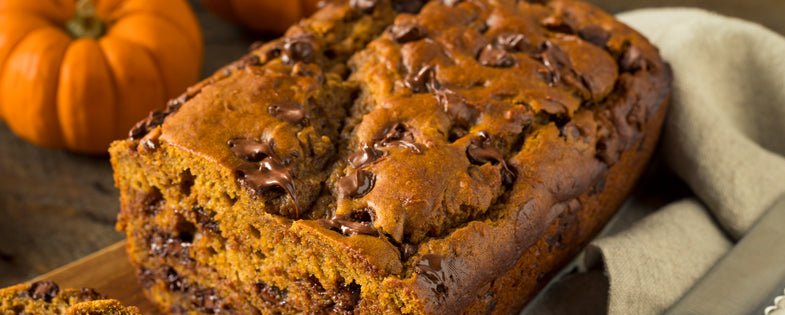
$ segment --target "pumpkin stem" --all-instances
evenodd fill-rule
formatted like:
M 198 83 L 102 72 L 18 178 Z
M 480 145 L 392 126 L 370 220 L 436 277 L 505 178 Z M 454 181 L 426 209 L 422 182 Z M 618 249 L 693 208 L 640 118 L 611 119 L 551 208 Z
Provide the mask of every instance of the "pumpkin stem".
M 103 34 L 104 28 L 104 23 L 95 16 L 95 8 L 90 0 L 78 0 L 76 4 L 75 13 L 74 17 L 69 20 L 66 24 L 66 29 L 73 37 L 78 38 L 88 37 L 91 38 L 98 38 Z

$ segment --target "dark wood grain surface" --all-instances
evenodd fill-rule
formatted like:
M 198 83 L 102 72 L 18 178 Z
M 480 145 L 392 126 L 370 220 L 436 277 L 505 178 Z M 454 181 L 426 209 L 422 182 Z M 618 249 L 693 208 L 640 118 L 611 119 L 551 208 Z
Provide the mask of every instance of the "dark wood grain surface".
M 119 210 L 118 193 L 113 185 L 111 168 L 106 156 L 90 157 L 35 147 L 15 137 L 4 124 L 0 123 L 0 287 L 28 280 L 122 240 L 123 235 L 114 230 L 115 217 Z M 785 35 L 785 0 L 591 0 L 597 5 L 613 13 L 642 7 L 661 6 L 698 6 L 724 14 L 756 21 L 780 33 Z M 206 11 L 198 2 L 191 0 L 203 29 L 206 47 L 203 73 L 208 74 L 246 53 L 248 44 L 258 39 L 270 39 L 271 35 L 253 34 L 220 20 Z

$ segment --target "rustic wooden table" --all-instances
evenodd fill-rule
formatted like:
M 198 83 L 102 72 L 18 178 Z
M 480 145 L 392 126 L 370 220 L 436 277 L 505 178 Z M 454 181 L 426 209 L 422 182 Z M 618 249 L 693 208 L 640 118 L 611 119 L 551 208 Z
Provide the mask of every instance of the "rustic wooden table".
M 4 124 L 0 123 L 0 287 L 27 280 L 121 240 L 124 236 L 114 230 L 115 217 L 119 210 L 117 190 L 113 186 L 112 173 L 107 156 L 91 157 L 39 148 L 24 142 L 14 136 Z M 756 21 L 780 33 L 785 35 L 785 0 L 589 0 L 610 12 L 614 13 L 641 7 L 664 6 L 693 6 L 706 8 L 724 14 Z M 191 0 L 203 28 L 206 49 L 203 73 L 208 74 L 245 53 L 249 44 L 257 39 L 269 39 L 270 35 L 252 34 L 225 22 L 206 12 L 198 1 Z

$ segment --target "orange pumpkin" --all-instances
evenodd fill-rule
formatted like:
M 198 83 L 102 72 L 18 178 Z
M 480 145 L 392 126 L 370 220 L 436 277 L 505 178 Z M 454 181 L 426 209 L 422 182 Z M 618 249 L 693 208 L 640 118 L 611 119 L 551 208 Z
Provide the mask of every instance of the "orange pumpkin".
M 242 24 L 250 29 L 261 32 L 283 33 L 288 27 L 302 18 L 310 15 L 317 9 L 317 5 L 322 0 L 294 0 L 290 1 L 272 0 L 201 0 L 209 9 L 227 20 Z
M 182 92 L 199 77 L 203 56 L 203 43 L 199 25 L 189 5 L 182 0 L 10 0 L 0 0 L 0 115 L 17 135 L 33 143 L 50 148 L 63 148 L 82 153 L 103 153 L 113 139 L 124 138 L 135 122 L 145 117 L 150 110 L 162 107 L 166 100 Z

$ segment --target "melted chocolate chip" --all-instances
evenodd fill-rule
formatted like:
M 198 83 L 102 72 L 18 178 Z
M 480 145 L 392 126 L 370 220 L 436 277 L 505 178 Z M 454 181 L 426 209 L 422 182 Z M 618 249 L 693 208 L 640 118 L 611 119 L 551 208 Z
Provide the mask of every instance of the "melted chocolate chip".
M 505 50 L 497 48 L 488 43 L 480 53 L 478 57 L 479 63 L 484 66 L 495 67 L 500 67 L 504 68 L 513 66 L 516 62 L 514 58 Z
M 393 2 L 393 8 L 398 12 L 414 14 L 414 13 L 418 13 L 424 4 L 425 0 L 397 0 Z
M 429 253 L 421 256 L 414 266 L 415 273 L 425 278 L 431 286 L 431 292 L 437 297 L 444 300 L 448 294 L 449 296 L 449 289 L 446 284 L 447 278 L 452 276 L 447 273 L 447 268 L 443 268 L 444 260 L 442 256 L 438 254 Z
M 40 300 L 42 299 L 46 302 L 51 302 L 53 298 L 59 294 L 59 288 L 55 282 L 51 281 L 38 281 L 30 284 L 30 287 L 26 290 L 20 293 L 20 296 L 25 297 L 29 297 L 35 300 Z
M 370 172 L 360 169 L 359 169 L 354 171 L 354 172 L 339 179 L 337 184 L 338 194 L 343 198 L 349 197 L 352 198 L 359 198 L 365 195 L 373 189 L 375 182 L 375 176 Z
M 380 234 L 378 230 L 372 226 L 371 222 L 357 222 L 352 220 L 351 217 L 343 215 L 337 215 L 330 219 L 321 219 L 317 220 L 318 224 L 325 228 L 337 231 L 346 236 L 362 235 L 379 236 Z
M 466 99 L 456 93 L 445 89 L 446 90 L 441 90 L 434 93 L 437 99 L 437 101 L 442 107 L 445 113 L 460 127 L 466 128 L 473 123 L 478 113 L 474 107 L 468 105 Z
M 234 155 L 246 161 L 253 162 L 258 162 L 263 160 L 263 159 L 274 155 L 273 149 L 269 143 L 250 139 L 230 139 L 227 143 Z
M 635 72 L 641 70 L 647 69 L 647 62 L 643 57 L 643 53 L 641 49 L 637 46 L 630 46 L 624 53 L 621 58 L 619 65 L 622 71 L 627 72 Z
M 298 35 L 300 36 L 289 37 L 284 40 L 281 49 L 281 59 L 285 64 L 293 65 L 298 62 L 310 63 L 314 57 L 314 50 L 315 50 L 313 42 L 314 39 L 312 35 Z
M 268 106 L 268 113 L 274 117 L 280 120 L 285 121 L 293 125 L 299 125 L 307 117 L 301 105 L 297 103 L 288 101 L 274 103 Z
M 534 58 L 540 60 L 547 69 L 549 75 L 547 80 L 549 84 L 555 84 L 561 80 L 562 73 L 561 69 L 566 67 L 567 68 L 571 67 L 569 56 L 559 45 L 557 45 L 550 41 L 546 40 L 539 46 L 540 52 L 534 55 Z
M 436 74 L 434 68 L 431 66 L 427 66 L 420 69 L 419 71 L 410 73 L 404 78 L 404 85 L 408 88 L 414 93 L 420 93 L 431 92 L 435 91 L 439 89 L 439 84 L 436 78 Z
M 503 162 L 503 157 L 500 151 L 491 144 L 489 138 L 486 133 L 480 133 L 480 139 L 476 138 L 472 140 L 467 148 L 466 152 L 469 159 L 473 164 L 482 165 L 490 162 L 493 166 Z
M 397 42 L 401 44 L 409 42 L 418 40 L 424 37 L 424 32 L 418 24 L 412 22 L 403 23 L 394 25 L 390 27 L 389 32 L 392 38 Z
M 405 124 L 401 123 L 393 123 L 392 125 L 385 129 L 381 137 L 378 137 L 377 144 L 383 147 L 398 147 L 410 149 L 416 153 L 422 153 L 420 146 L 415 141 L 413 134 Z
M 145 119 L 136 123 L 134 127 L 129 131 L 129 136 L 132 140 L 136 140 L 140 139 L 145 135 L 151 130 L 156 127 L 162 124 L 166 116 L 165 111 L 156 110 L 155 111 L 151 111 Z
M 260 164 L 250 163 L 244 163 L 233 170 L 238 182 L 253 194 L 260 194 L 267 189 L 274 187 L 282 188 L 291 197 L 294 202 L 296 210 L 296 217 L 299 217 L 299 205 L 296 198 L 293 177 L 293 171 L 292 166 L 286 166 L 277 158 L 273 156 L 268 156 L 262 160 Z
M 454 6 L 463 1 L 461 0 L 442 0 L 443 3 L 448 6 Z
M 138 122 L 129 132 L 129 138 L 132 140 L 137 140 L 142 138 L 153 129 L 163 124 L 164 120 L 170 115 L 178 111 L 184 103 L 198 94 L 202 90 L 197 90 L 184 93 L 174 99 L 168 101 L 164 110 L 157 110 L 151 111 L 145 119 Z
M 371 13 L 378 4 L 380 0 L 350 0 L 350 6 L 351 6 L 363 12 L 364 13 Z
M 347 160 L 352 167 L 356 169 L 360 169 L 372 164 L 377 160 L 385 155 L 385 152 L 374 148 L 374 147 L 367 144 L 364 144 L 361 150 L 351 154 L 347 158 Z
M 518 33 L 506 33 L 500 35 L 495 38 L 494 45 L 499 48 L 511 52 L 519 52 L 527 50 L 531 44 L 528 38 L 524 34 Z
M 501 164 L 502 166 L 501 171 L 503 185 L 510 185 L 514 182 L 516 175 L 508 166 L 501 153 L 491 142 L 490 136 L 485 132 L 480 132 L 478 138 L 472 139 L 466 150 L 467 156 L 472 164 L 481 165 L 488 163 L 495 165 Z
M 415 255 L 417 252 L 417 247 L 414 245 L 406 243 L 405 243 L 400 246 L 401 260 L 404 262 L 408 261 L 408 259 Z
M 541 21 L 542 25 L 546 27 L 550 31 L 568 34 L 574 34 L 575 32 L 574 28 L 566 21 L 562 18 L 557 16 L 549 16 Z
M 578 33 L 579 37 L 596 46 L 604 48 L 607 42 L 610 37 L 610 33 L 599 25 L 591 25 L 579 30 Z

